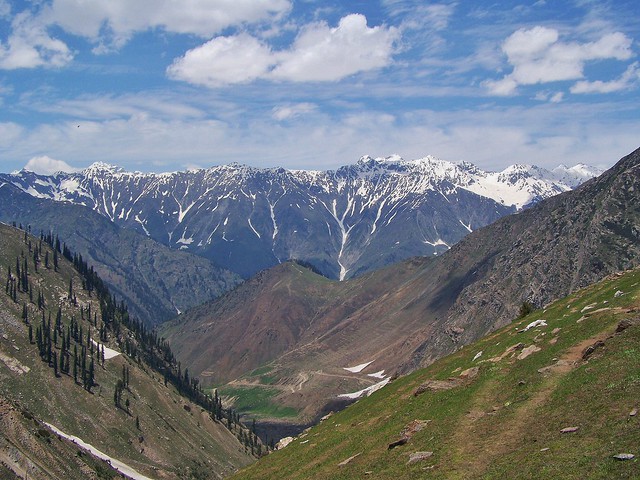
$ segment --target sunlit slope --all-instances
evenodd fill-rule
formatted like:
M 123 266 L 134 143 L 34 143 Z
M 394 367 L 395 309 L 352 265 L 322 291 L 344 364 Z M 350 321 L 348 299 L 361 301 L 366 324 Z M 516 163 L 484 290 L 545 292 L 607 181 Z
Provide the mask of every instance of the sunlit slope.
M 531 314 L 409 376 L 399 378 L 383 389 L 332 416 L 294 440 L 289 446 L 272 454 L 233 477 L 238 479 L 469 478 L 576 478 L 639 478 L 640 468 L 637 457 L 640 453 L 640 399 L 640 269 L 619 275 L 614 275 Z M 630 460 L 615 459 L 620 454 L 636 455 Z

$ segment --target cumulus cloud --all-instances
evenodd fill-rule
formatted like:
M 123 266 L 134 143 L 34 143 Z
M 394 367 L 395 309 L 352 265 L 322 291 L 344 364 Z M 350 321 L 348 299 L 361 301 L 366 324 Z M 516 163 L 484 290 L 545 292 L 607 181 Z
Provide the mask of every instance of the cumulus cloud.
M 398 37 L 398 31 L 392 27 L 368 27 L 366 17 L 359 14 L 352 14 L 342 18 L 336 28 L 331 28 L 324 22 L 312 24 L 303 29 L 296 39 L 291 49 L 281 53 L 278 64 L 272 73 L 274 78 L 295 81 L 336 81 L 356 73 L 384 67 L 390 63 L 394 44 Z
M 366 17 L 359 14 L 351 14 L 342 18 L 337 27 L 331 28 L 324 22 L 313 23 L 303 28 L 289 49 L 275 52 L 267 45 L 245 33 L 226 37 L 218 37 L 190 51 L 174 61 L 167 71 L 168 77 L 195 84 L 216 87 L 224 84 L 245 83 L 261 78 L 297 82 L 320 81 L 337 81 L 356 73 L 384 67 L 390 63 L 395 43 L 400 33 L 393 27 L 368 27 Z
M 505 96 L 515 94 L 518 86 L 540 84 L 558 81 L 575 80 L 583 78 L 585 64 L 590 61 L 609 59 L 626 60 L 632 57 L 631 39 L 619 31 L 605 35 L 595 42 L 580 43 L 559 41 L 559 32 L 554 29 L 541 26 L 537 26 L 530 29 L 519 29 L 506 39 L 502 46 L 502 50 L 513 69 L 511 73 L 496 81 L 488 81 L 484 84 L 492 94 Z
M 272 20 L 288 12 L 292 6 L 290 0 L 137 0 L 115 0 L 92 2 L 82 2 L 75 0 L 55 0 L 44 14 L 49 22 L 57 24 L 68 32 L 91 39 L 102 44 L 108 44 L 118 48 L 128 41 L 134 33 L 156 28 L 171 32 L 209 37 L 229 27 Z
M 184 56 L 175 60 L 167 70 L 168 76 L 173 79 L 186 81 L 190 83 L 212 87 L 228 84 L 250 82 L 265 75 L 275 61 L 271 49 L 255 38 L 243 33 L 239 35 L 226 37 L 217 37 L 194 49 L 187 51 Z
M 573 94 L 604 93 L 610 93 L 630 89 L 637 85 L 640 81 L 640 71 L 638 62 L 635 62 L 627 68 L 627 70 L 617 79 L 608 82 L 599 80 L 591 82 L 585 80 L 577 82 L 570 90 Z
M 60 171 L 67 172 L 75 172 L 80 170 L 71 166 L 67 163 L 61 160 L 57 160 L 46 156 L 37 156 L 30 159 L 24 167 L 25 170 L 45 175 L 50 175 Z
M 70 62 L 73 58 L 73 54 L 66 44 L 60 40 L 53 38 L 47 33 L 46 26 L 40 19 L 25 11 L 15 15 L 11 25 L 11 32 L 6 43 L 0 42 L 0 69 L 11 70 L 23 68 L 48 67 L 60 67 Z

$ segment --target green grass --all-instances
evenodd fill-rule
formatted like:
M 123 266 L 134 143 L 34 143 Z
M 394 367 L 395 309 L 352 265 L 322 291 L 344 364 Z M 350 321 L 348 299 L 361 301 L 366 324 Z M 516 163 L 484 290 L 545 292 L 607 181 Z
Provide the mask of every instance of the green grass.
M 277 389 L 266 387 L 224 387 L 220 389 L 220 395 L 230 397 L 238 397 L 234 403 L 234 407 L 238 412 L 255 416 L 263 416 L 271 418 L 280 418 L 295 417 L 298 413 L 296 409 L 279 405 L 272 400 L 279 392 Z
M 282 451 L 276 452 L 237 474 L 234 478 L 342 479 L 363 478 L 393 479 L 416 478 L 454 479 L 605 478 L 640 478 L 640 462 L 636 459 L 624 462 L 612 458 L 617 453 L 640 454 L 640 416 L 629 416 L 629 412 L 640 405 L 640 322 L 618 335 L 612 335 L 616 325 L 624 318 L 637 318 L 640 307 L 640 269 L 620 277 L 615 276 L 531 314 L 435 363 L 428 368 L 398 379 L 371 396 L 363 399 L 302 435 Z M 428 379 L 445 379 L 473 366 L 480 366 L 478 377 L 466 384 L 449 390 L 413 395 L 417 387 Z M 431 420 L 426 428 L 416 433 L 406 445 L 388 451 L 388 443 L 400 438 L 400 433 L 412 420 Z M 499 361 L 488 361 L 503 354 L 507 348 L 518 343 L 539 346 L 541 350 L 522 360 L 506 357 Z M 578 359 L 572 368 L 543 373 L 538 370 L 555 364 L 559 359 Z M 586 361 L 581 360 L 582 348 L 601 338 L 606 343 Z M 408 465 L 409 453 L 430 450 L 434 455 L 425 461 Z M 519 333 L 527 324 L 539 319 L 547 320 L 547 326 Z M 579 426 L 578 432 L 563 435 L 559 430 L 568 426 Z M 586 314 L 580 311 L 592 303 L 598 304 Z M 349 464 L 339 467 L 340 462 L 357 454 Z M 622 297 L 613 296 L 619 290 L 626 292 Z M 473 358 L 481 350 L 483 355 L 474 362 Z

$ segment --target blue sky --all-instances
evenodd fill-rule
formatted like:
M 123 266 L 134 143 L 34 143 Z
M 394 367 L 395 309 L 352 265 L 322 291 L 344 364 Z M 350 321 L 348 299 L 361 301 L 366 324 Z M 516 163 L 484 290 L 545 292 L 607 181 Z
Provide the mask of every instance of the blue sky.
M 37 171 L 79 168 L 101 161 L 140 171 L 171 171 L 237 162 L 262 167 L 325 169 L 355 162 L 362 155 L 381 157 L 397 154 L 408 160 L 433 155 L 449 161 L 465 160 L 494 171 L 517 162 L 550 167 L 581 162 L 606 167 L 640 145 L 640 29 L 637 1 L 459 1 L 365 0 L 355 1 L 275 0 L 0 0 L 0 171 L 14 171 L 26 165 Z

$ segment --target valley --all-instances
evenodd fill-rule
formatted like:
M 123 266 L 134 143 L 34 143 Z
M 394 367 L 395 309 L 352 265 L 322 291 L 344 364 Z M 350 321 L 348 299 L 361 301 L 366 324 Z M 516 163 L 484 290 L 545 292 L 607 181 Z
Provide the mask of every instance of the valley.
M 342 282 L 331 281 L 296 263 L 286 263 L 263 272 L 218 299 L 184 313 L 160 329 L 175 350 L 208 385 L 214 385 L 231 398 L 242 397 L 242 392 L 261 401 L 242 405 L 241 410 L 264 421 L 305 425 L 317 420 L 328 411 L 353 400 L 346 396 L 425 366 L 511 322 L 525 302 L 539 308 L 612 273 L 636 267 L 640 258 L 639 230 L 640 216 L 636 192 L 640 190 L 640 151 L 634 151 L 606 173 L 575 190 L 550 198 L 516 215 L 509 216 L 468 235 L 445 254 L 432 258 L 415 258 Z M 361 372 L 350 372 L 344 369 L 370 362 Z
M 111 301 L 121 318 L 109 328 L 135 328 L 127 335 L 116 329 L 104 335 L 108 359 L 87 399 L 55 384 L 69 381 L 69 373 L 46 378 L 54 363 L 11 352 L 9 344 L 2 347 L 3 386 L 0 395 L 7 402 L 7 412 L 25 410 L 61 439 L 75 437 L 145 477 L 188 478 L 227 476 L 250 464 L 284 437 L 294 438 L 294 444 L 318 446 L 305 438 L 312 432 L 323 432 L 328 422 L 343 436 L 339 415 L 349 416 L 405 387 L 400 399 L 387 400 L 401 408 L 409 390 L 443 392 L 438 404 L 463 405 L 470 416 L 459 419 L 455 431 L 466 437 L 477 434 L 476 421 L 485 422 L 488 403 L 514 404 L 498 377 L 481 386 L 475 379 L 491 351 L 491 363 L 510 366 L 490 374 L 518 375 L 525 359 L 539 352 L 550 321 L 546 309 L 569 309 L 568 320 L 555 315 L 554 336 L 547 349 L 556 359 L 535 368 L 555 376 L 535 387 L 509 425 L 510 439 L 493 446 L 492 436 L 477 440 L 478 447 L 441 462 L 435 451 L 408 464 L 441 471 L 443 479 L 459 468 L 475 476 L 488 476 L 500 457 L 515 454 L 528 427 L 526 416 L 545 406 L 581 361 L 583 348 L 608 341 L 613 323 L 636 311 L 636 279 L 640 256 L 639 226 L 640 153 L 637 149 L 597 178 L 535 203 L 465 234 L 445 250 L 395 261 L 349 276 L 343 263 L 330 279 L 309 259 L 282 259 L 242 282 L 236 274 L 185 248 L 174 248 L 116 224 L 92 208 L 28 193 L 11 182 L 0 185 L 3 218 L 25 218 L 19 229 L 1 224 L 8 246 L 5 268 L 11 268 L 10 254 L 28 261 L 24 248 L 46 240 L 49 258 L 61 242 L 61 252 L 78 243 L 81 255 L 66 255 L 87 277 L 74 279 L 70 269 L 54 288 L 63 293 L 65 281 L 82 287 L 80 304 L 108 315 Z M 410 475 L 407 471 L 381 469 L 365 453 L 334 439 L 328 442 L 347 454 L 336 474 L 327 462 L 334 461 L 328 449 L 319 462 L 303 460 L 318 471 L 297 467 L 301 478 L 353 478 L 352 463 L 381 478 Z M 52 454 L 22 419 L 13 421 L 32 440 L 29 446 L 17 447 L 17 437 L 5 436 L 3 441 L 20 453 L 5 459 L 11 471 L 38 471 L 40 459 Z M 16 344 L 27 323 L 19 321 L 19 309 L 38 310 L 32 295 L 26 307 L 15 299 L 8 272 L 5 328 L 17 352 L 29 351 L 29 344 Z M 259 469 L 241 470 L 239 478 L 270 478 L 288 470 L 277 459 L 297 448 L 289 446 L 258 461 Z M 110 405 L 120 372 L 131 369 L 138 384 L 128 391 L 126 408 Z M 92 299 L 89 279 L 100 274 L 115 292 L 105 305 Z M 345 240 L 337 259 L 343 258 L 347 235 L 355 228 L 332 202 L 323 209 L 331 213 Z M 72 325 L 84 310 L 71 314 L 76 305 L 60 293 L 45 303 L 65 305 Z M 358 442 L 378 442 L 396 422 L 386 413 L 382 427 L 367 441 L 355 432 Z M 60 404 L 80 407 L 85 419 L 101 419 L 84 428 Z M 402 446 L 434 419 L 417 418 L 403 430 L 411 433 Z M 590 304 L 579 308 L 549 306 L 568 295 Z M 461 464 L 455 459 L 482 451 L 489 455 L 485 463 Z M 134 449 L 137 424 L 155 426 L 151 433 Z M 528 340 L 497 351 L 486 342 L 509 343 L 504 334 Z M 29 280 L 44 286 L 49 267 L 29 273 Z M 33 401 L 44 384 L 51 399 L 44 404 Z M 360 424 L 372 428 L 370 421 L 350 421 L 354 433 Z M 443 373 L 451 362 L 461 363 L 455 372 Z M 439 431 L 455 440 L 449 423 Z M 370 231 L 382 230 L 377 213 Z M 283 231 L 275 219 L 272 240 Z M 99 459 L 82 468 L 102 469 Z M 459 359 L 475 350 L 470 365 Z M 64 347 L 55 345 L 52 352 L 65 357 Z M 524 307 L 529 315 L 511 324 Z M 135 423 L 131 416 L 118 419 L 122 412 L 135 411 Z M 179 211 L 182 222 L 194 206 Z M 572 332 L 563 344 L 559 331 Z M 18 296 L 25 299 L 29 289 L 23 286 Z M 144 339 L 152 338 L 155 346 L 144 347 Z M 156 357 L 170 346 L 171 356 Z M 257 226 L 251 223 L 255 236 L 263 237 Z M 605 288 L 605 300 L 593 300 Z M 586 322 L 592 315 L 606 322 Z M 173 308 L 178 315 L 164 323 Z M 128 321 L 142 311 L 141 321 Z M 183 390 L 183 379 L 193 390 Z M 584 323 L 597 327 L 583 331 Z M 95 319 L 93 329 L 103 330 Z M 354 203 L 346 211 L 357 211 Z

